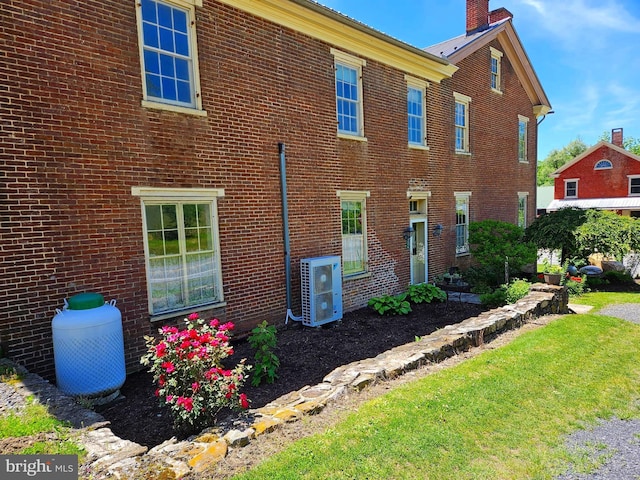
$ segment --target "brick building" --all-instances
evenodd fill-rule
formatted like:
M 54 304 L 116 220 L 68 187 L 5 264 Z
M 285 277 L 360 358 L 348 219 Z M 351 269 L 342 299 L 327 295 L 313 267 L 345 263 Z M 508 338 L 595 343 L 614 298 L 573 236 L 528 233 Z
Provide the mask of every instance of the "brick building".
M 601 141 L 554 172 L 554 199 L 548 207 L 549 211 L 570 207 L 587 209 L 591 208 L 616 211 L 620 215 L 640 217 L 640 157 L 624 149 L 623 144 L 623 129 L 619 128 L 612 131 L 612 142 Z
M 281 325 L 291 312 L 300 312 L 300 259 L 338 254 L 342 260 L 342 302 L 345 311 L 361 308 L 373 296 L 398 292 L 468 260 L 467 223 L 490 218 L 525 224 L 535 215 L 536 119 L 551 108 L 513 27 L 508 10 L 488 11 L 488 0 L 467 0 L 467 34 L 426 50 L 407 45 L 310 0 L 112 0 L 8 2 L 0 4 L 0 27 L 4 36 L 0 59 L 0 172 L 3 178 L 0 239 L 0 342 L 6 355 L 43 376 L 53 376 L 52 316 L 66 298 L 81 292 L 98 292 L 116 301 L 123 317 L 127 368 L 134 370 L 144 349 L 143 336 L 196 310 L 235 323 L 242 333 L 264 320 Z

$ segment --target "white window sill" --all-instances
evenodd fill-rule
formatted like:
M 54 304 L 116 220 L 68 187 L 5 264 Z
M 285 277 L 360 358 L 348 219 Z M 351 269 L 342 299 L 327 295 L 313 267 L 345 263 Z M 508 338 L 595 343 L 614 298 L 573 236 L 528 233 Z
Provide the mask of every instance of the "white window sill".
M 409 149 L 420 150 L 425 151 L 429 151 L 430 149 L 428 145 L 413 144 L 409 143 L 408 146 Z
M 366 142 L 368 141 L 366 137 L 358 135 L 345 133 L 338 132 L 338 138 L 357 141 Z
M 470 256 L 470 252 L 468 251 L 466 252 L 464 252 L 456 253 L 456 257 L 461 257 Z
M 503 91 L 493 88 L 492 87 L 491 91 L 497 94 L 503 95 Z
M 520 160 L 519 159 L 519 163 L 522 164 L 528 164 L 531 162 L 524 160 L 526 161 Z
M 205 117 L 207 116 L 207 111 L 194 108 L 183 107 L 179 106 L 150 101 L 143 100 L 141 103 L 142 107 L 150 109 L 169 111 L 173 112 Z
M 349 281 L 372 277 L 371 276 L 373 275 L 369 272 L 363 272 L 359 273 L 353 274 L 343 276 L 343 281 Z
M 151 314 L 150 319 L 151 323 L 155 322 L 168 319 L 181 318 L 186 318 L 190 314 L 196 311 L 201 311 L 212 310 L 222 308 L 228 304 L 225 302 L 218 302 L 220 303 L 209 304 L 190 307 L 189 308 L 155 315 Z
M 455 154 L 457 155 L 466 156 L 470 156 L 472 155 L 471 152 L 467 151 L 456 150 Z

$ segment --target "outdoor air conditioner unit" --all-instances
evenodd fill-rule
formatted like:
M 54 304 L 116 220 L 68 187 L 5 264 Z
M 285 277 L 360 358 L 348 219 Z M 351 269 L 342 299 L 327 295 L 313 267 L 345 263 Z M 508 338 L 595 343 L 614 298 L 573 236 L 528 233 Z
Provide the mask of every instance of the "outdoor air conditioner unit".
M 301 259 L 302 319 L 302 323 L 307 326 L 318 326 L 342 319 L 342 291 L 341 260 L 340 256 L 327 256 L 323 257 Z

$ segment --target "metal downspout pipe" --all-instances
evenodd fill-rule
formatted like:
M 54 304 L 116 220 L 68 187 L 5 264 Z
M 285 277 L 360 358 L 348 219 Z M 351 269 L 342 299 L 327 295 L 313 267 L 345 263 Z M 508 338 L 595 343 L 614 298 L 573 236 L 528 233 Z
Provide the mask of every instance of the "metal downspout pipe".
M 285 325 L 288 324 L 289 319 L 296 321 L 302 321 L 302 316 L 298 317 L 294 316 L 291 309 L 291 264 L 290 241 L 289 231 L 288 212 L 287 190 L 286 179 L 286 168 L 285 143 L 278 143 L 279 154 L 280 158 L 280 172 L 281 188 L 282 206 L 283 226 L 284 248 L 285 271 L 286 283 L 286 300 L 287 312 L 285 321 Z

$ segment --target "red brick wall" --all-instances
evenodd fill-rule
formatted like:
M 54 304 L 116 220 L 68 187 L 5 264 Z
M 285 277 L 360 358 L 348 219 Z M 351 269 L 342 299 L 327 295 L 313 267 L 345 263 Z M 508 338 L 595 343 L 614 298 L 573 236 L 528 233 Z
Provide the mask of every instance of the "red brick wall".
M 454 190 L 472 190 L 472 221 L 488 217 L 516 221 L 516 191 L 530 190 L 530 218 L 534 211 L 535 171 L 535 123 L 530 104 L 504 59 L 505 96 L 491 96 L 488 81 L 489 47 L 464 61 L 454 80 L 428 86 L 429 151 L 408 150 L 406 137 L 406 84 L 403 73 L 368 59 L 363 71 L 366 142 L 343 140 L 336 137 L 333 59 L 328 45 L 211 1 L 196 10 L 202 99 L 207 118 L 143 108 L 134 2 L 92 0 L 82 3 L 35 1 L 28 4 L 11 0 L 0 5 L 0 29 L 7 40 L 5 57 L 0 57 L 0 104 L 3 120 L 0 126 L 0 170 L 5 186 L 0 204 L 0 278 L 4 286 L 0 294 L 0 342 L 10 357 L 39 373 L 53 377 L 51 320 L 65 298 L 83 291 L 97 291 L 116 302 L 123 314 L 127 367 L 134 370 L 144 349 L 143 335 L 153 333 L 158 325 L 149 323 L 140 201 L 130 193 L 133 186 L 225 188 L 225 195 L 218 203 L 225 308 L 210 313 L 237 323 L 239 331 L 247 331 L 262 320 L 280 324 L 285 321 L 286 305 L 278 142 L 286 144 L 294 313 L 299 313 L 299 259 L 341 253 L 340 202 L 335 190 L 370 190 L 367 212 L 370 277 L 344 283 L 344 310 L 362 307 L 371 296 L 404 291 L 409 283 L 409 255 L 401 233 L 409 223 L 407 189 L 431 190 L 428 224 L 443 223 L 446 227 L 442 238 L 429 238 L 431 274 L 441 272 L 455 261 Z M 471 158 L 453 155 L 453 90 L 471 95 Z M 529 116 L 530 165 L 517 163 L 517 112 Z M 464 71 L 481 67 L 482 74 Z
M 593 198 L 626 197 L 629 193 L 629 182 L 628 175 L 640 175 L 640 162 L 626 155 L 607 146 L 603 145 L 581 160 L 563 171 L 554 183 L 554 199 L 565 199 L 565 179 L 578 179 L 578 198 Z M 595 165 L 602 159 L 610 160 L 614 168 L 602 170 L 594 170 Z

